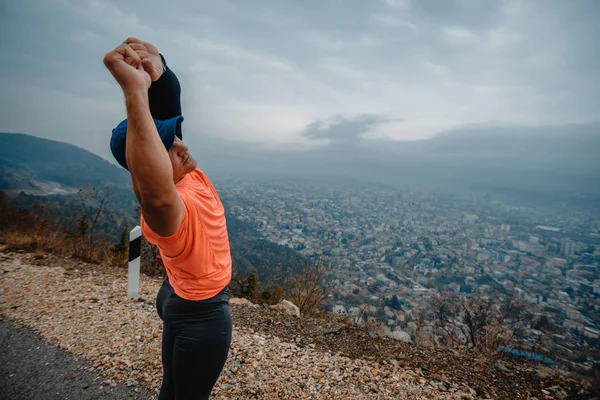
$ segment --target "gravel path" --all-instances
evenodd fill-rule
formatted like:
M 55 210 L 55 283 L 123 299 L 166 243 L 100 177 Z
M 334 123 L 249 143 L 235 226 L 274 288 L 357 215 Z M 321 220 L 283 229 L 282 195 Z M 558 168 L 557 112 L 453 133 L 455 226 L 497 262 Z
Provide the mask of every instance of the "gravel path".
M 0 321 L 0 398 L 5 400 L 60 399 L 146 399 L 151 397 L 147 391 L 142 388 L 128 387 L 124 385 L 116 385 L 112 387 L 104 383 L 104 378 L 94 372 L 91 363 L 57 347 L 46 343 L 36 334 L 27 329 L 18 327 L 10 321 Z
M 6 397 L 0 390 L 0 399 L 67 398 L 129 398 L 133 387 L 139 389 L 139 398 L 155 398 L 161 379 L 160 347 L 161 323 L 156 313 L 154 298 L 162 280 L 143 277 L 141 284 L 139 301 L 126 300 L 127 281 L 126 271 L 85 264 L 75 260 L 29 254 L 7 253 L 0 252 L 0 317 L 30 329 L 38 335 L 31 335 L 37 341 L 35 346 L 28 344 L 14 346 L 7 340 L 20 341 L 15 332 L 23 331 L 4 321 L 0 355 L 1 390 L 33 390 L 20 397 Z M 516 395 L 495 393 L 491 387 L 478 393 L 465 383 L 464 376 L 457 380 L 449 366 L 444 376 L 433 376 L 424 365 L 414 362 L 406 362 L 405 357 L 386 341 L 370 342 L 357 331 L 340 329 L 337 334 L 325 334 L 338 324 L 330 321 L 320 323 L 306 319 L 280 318 L 276 312 L 266 309 L 232 305 L 233 327 L 232 347 L 223 372 L 213 391 L 214 399 L 423 399 L 539 399 L 545 397 L 531 396 L 531 386 L 516 389 Z M 60 348 L 47 346 L 55 352 L 47 356 L 28 356 L 42 346 L 42 340 Z M 420 354 L 418 349 L 410 349 L 415 360 L 431 364 L 431 354 Z M 3 362 L 3 349 L 11 349 L 9 353 L 16 365 L 13 373 L 13 361 Z M 10 374 L 23 377 L 22 383 L 11 383 Z M 557 398 L 567 398 L 560 386 L 556 386 Z M 61 391 L 68 387 L 79 392 L 63 396 Z M 514 377 L 501 376 L 517 385 L 521 383 Z M 364 347 L 366 351 L 354 351 L 352 346 Z M 58 364 L 61 368 L 48 368 Z

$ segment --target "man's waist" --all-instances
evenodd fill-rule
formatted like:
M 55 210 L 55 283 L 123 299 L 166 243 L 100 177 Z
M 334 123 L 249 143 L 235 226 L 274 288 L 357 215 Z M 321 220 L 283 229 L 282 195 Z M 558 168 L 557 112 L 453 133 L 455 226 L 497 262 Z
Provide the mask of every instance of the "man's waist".
M 202 288 L 201 290 L 192 288 L 185 288 L 179 287 L 176 292 L 169 279 L 168 274 L 165 278 L 165 283 L 173 294 L 178 297 L 185 300 L 207 304 L 228 301 L 228 291 L 229 279 L 227 279 L 224 286 L 218 285 L 212 290 L 208 288 Z M 214 293 L 215 290 L 219 290 L 217 293 L 207 298 L 197 299 L 197 297 L 206 297 L 201 294 L 203 293 L 210 292 Z

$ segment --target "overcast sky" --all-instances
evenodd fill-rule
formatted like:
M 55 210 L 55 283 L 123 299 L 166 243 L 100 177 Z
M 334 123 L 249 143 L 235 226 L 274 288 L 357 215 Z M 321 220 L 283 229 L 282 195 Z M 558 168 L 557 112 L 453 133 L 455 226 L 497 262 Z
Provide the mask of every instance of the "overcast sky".
M 188 135 L 209 135 L 269 145 L 307 145 L 326 142 L 328 138 L 385 137 L 401 140 L 425 138 L 457 126 L 494 121 L 529 125 L 597 122 L 600 107 L 599 0 L 469 0 L 209 1 L 20 0 L 0 2 L 0 91 L 0 131 L 25 133 L 70 142 L 109 158 L 109 132 L 125 115 L 121 92 L 101 63 L 104 54 L 131 35 L 156 44 L 180 79 L 183 89 L 184 132 Z

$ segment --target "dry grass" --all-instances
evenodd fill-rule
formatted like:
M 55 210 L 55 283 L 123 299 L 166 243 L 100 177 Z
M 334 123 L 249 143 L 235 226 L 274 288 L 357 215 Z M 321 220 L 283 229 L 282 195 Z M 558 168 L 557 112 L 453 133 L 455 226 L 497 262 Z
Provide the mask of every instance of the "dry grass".
M 12 251 L 22 250 L 35 253 L 41 258 L 45 254 L 51 254 L 59 256 L 76 258 L 85 262 L 112 267 L 125 267 L 127 263 L 127 254 L 125 245 L 113 245 L 97 238 L 93 243 L 89 241 L 87 235 L 71 234 L 65 227 L 45 220 L 30 210 L 17 209 L 6 202 L 4 198 L 0 195 L 0 243 L 5 250 Z
M 114 267 L 125 267 L 127 264 L 127 254 L 124 252 L 115 252 L 107 243 L 99 242 L 91 245 L 86 241 L 56 232 L 50 232 L 46 235 L 34 233 L 22 232 L 0 232 L 0 242 L 6 250 L 10 251 L 23 250 L 29 252 L 33 252 L 41 257 L 45 253 L 59 256 L 75 258 L 88 263 Z

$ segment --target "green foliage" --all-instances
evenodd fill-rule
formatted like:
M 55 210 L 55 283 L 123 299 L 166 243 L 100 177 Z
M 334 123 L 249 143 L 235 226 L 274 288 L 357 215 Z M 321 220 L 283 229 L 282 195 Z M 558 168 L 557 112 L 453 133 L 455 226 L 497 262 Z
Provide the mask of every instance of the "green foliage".
M 275 284 L 265 287 L 260 284 L 258 271 L 255 267 L 244 277 L 240 277 L 235 266 L 234 267 L 237 277 L 233 279 L 230 285 L 231 296 L 245 298 L 256 304 L 276 304 L 285 298 L 297 305 L 303 315 L 315 315 L 319 313 L 319 307 L 332 290 L 329 281 L 331 269 L 329 262 L 325 260 L 320 260 L 316 262 L 304 264 L 297 273 L 290 276 L 280 285 Z
M 399 300 L 396 294 L 394 294 L 388 302 L 387 305 L 389 307 L 392 309 L 397 310 L 401 310 L 402 308 Z
M 238 282 L 240 286 L 240 297 L 241 297 L 253 300 L 256 298 L 258 291 L 258 278 L 257 269 L 253 268 L 246 278 L 239 278 Z
M 130 229 L 130 228 L 128 224 L 126 224 L 123 228 L 120 239 L 118 243 L 112 246 L 112 250 L 115 252 L 123 252 L 128 251 L 128 233 Z
M 256 304 L 268 304 L 270 305 L 279 303 L 284 297 L 284 291 L 283 287 L 272 287 L 268 288 L 262 287 L 259 281 L 257 268 L 253 268 L 246 277 L 241 277 L 237 274 L 230 284 L 230 294 L 235 297 L 245 298 Z M 236 271 L 235 265 L 233 270 Z

